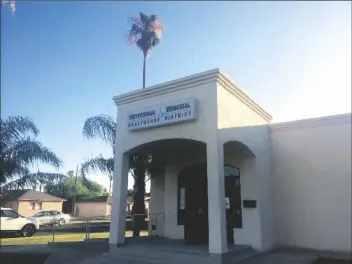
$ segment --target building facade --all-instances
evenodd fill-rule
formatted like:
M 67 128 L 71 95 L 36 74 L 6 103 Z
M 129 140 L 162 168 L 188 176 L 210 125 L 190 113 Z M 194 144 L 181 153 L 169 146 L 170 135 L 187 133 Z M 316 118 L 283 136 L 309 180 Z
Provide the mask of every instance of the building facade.
M 227 252 L 229 244 L 248 245 L 259 251 L 265 251 L 281 246 L 288 246 L 343 251 L 351 251 L 351 114 L 274 124 L 271 123 L 271 116 L 233 83 L 226 75 L 216 69 L 114 97 L 115 103 L 118 107 L 117 117 L 118 123 L 116 138 L 112 217 L 110 231 L 110 246 L 114 247 L 125 244 L 125 225 L 129 156 L 138 152 L 152 153 L 156 167 L 151 176 L 150 207 L 151 218 L 150 223 L 150 232 L 156 231 L 165 238 L 182 239 L 189 244 L 209 244 L 209 253 L 222 254 Z M 153 213 L 163 218 L 153 219 Z

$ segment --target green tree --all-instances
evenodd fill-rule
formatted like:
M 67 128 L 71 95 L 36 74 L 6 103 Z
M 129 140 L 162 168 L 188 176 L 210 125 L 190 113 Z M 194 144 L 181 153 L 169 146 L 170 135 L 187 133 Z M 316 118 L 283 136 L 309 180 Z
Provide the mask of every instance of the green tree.
M 84 198 L 89 198 L 97 196 L 105 195 L 106 194 L 104 186 L 100 185 L 100 184 L 90 180 L 86 179 L 85 180 L 81 177 L 77 177 L 77 182 L 72 170 L 67 173 L 67 177 L 60 182 L 53 183 L 49 183 L 45 186 L 45 190 L 49 193 L 63 198 L 70 199 L 76 194 L 77 199 Z M 89 183 L 87 187 L 87 182 Z
M 92 139 L 99 138 L 105 143 L 109 145 L 114 153 L 114 149 L 117 124 L 112 117 L 105 115 L 98 115 L 100 116 L 89 117 L 85 122 L 83 128 L 83 136 L 88 139 Z M 88 159 L 82 164 L 81 169 L 81 174 L 83 178 L 86 178 L 85 175 L 91 172 L 95 172 L 99 171 L 107 175 L 109 179 L 109 194 L 111 194 L 112 182 L 113 178 L 114 166 L 114 156 L 107 158 L 103 157 L 101 154 L 96 157 Z
M 30 187 L 34 189 L 46 184 L 47 182 L 60 180 L 65 176 L 57 173 L 46 173 L 42 172 L 32 173 L 30 171 L 30 166 L 40 163 L 48 164 L 58 168 L 62 165 L 62 161 L 57 157 L 55 153 L 35 139 L 39 135 L 39 130 L 31 119 L 27 117 L 11 116 L 6 119 L 0 119 L 0 146 L 1 150 L 0 157 L 0 182 L 2 190 L 15 189 L 21 189 Z
M 131 29 L 126 33 L 128 40 L 131 45 L 135 43 L 142 52 L 143 54 L 143 89 L 145 88 L 146 78 L 146 60 L 152 49 L 160 43 L 161 36 L 163 29 L 163 25 L 159 21 L 156 15 L 152 15 L 148 16 L 141 12 L 139 14 L 139 18 L 134 17 L 128 18 L 131 23 Z
M 112 180 L 114 168 L 114 154 L 115 140 L 117 125 L 113 118 L 106 115 L 101 115 L 97 116 L 91 117 L 86 120 L 83 129 L 83 134 L 87 139 L 99 138 L 111 147 L 113 156 L 105 159 L 102 155 L 98 156 L 89 160 L 82 165 L 81 172 L 83 176 L 92 171 L 100 171 L 107 174 Z M 145 192 L 145 182 L 148 180 L 155 165 L 152 161 L 152 155 L 148 152 L 138 152 L 131 155 L 129 160 L 130 172 L 134 179 L 133 194 L 133 203 L 132 214 L 145 214 L 145 204 L 144 200 Z M 133 218 L 133 232 L 134 236 L 139 236 L 139 234 L 144 222 L 144 216 L 141 215 Z M 111 187 L 111 180 L 110 185 Z

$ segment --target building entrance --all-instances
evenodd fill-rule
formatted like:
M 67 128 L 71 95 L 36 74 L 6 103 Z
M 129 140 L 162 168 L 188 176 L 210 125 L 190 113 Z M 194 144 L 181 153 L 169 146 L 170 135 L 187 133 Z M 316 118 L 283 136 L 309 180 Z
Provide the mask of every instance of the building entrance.
M 184 226 L 184 238 L 186 244 L 208 244 L 209 239 L 208 234 L 208 199 L 206 166 L 204 164 L 200 164 L 185 169 L 179 173 L 178 179 L 179 193 L 178 191 L 179 224 Z
M 205 163 L 201 163 L 187 168 L 181 171 L 178 176 L 178 224 L 184 226 L 184 238 L 186 244 L 208 244 L 209 240 L 208 219 L 208 204 L 207 167 Z M 233 228 L 242 228 L 241 194 L 240 185 L 239 169 L 225 165 L 225 196 L 226 218 L 227 238 L 228 244 L 234 244 L 234 237 Z

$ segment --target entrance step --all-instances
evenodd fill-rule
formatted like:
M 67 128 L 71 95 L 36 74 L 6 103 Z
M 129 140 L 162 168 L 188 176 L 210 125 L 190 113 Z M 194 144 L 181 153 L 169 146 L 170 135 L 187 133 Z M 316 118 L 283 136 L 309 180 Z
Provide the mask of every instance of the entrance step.
M 131 247 L 116 248 L 108 253 L 104 253 L 103 257 L 111 260 L 111 263 L 120 263 L 116 260 L 122 260 L 134 262 L 161 264 L 178 264 L 182 263 L 193 264 L 234 264 L 247 259 L 257 256 L 259 253 L 248 247 L 242 247 L 233 249 L 226 254 L 222 255 L 211 254 L 199 251 L 196 247 L 193 250 L 192 247 L 185 248 L 175 247 L 168 247 L 164 248 L 139 245 Z

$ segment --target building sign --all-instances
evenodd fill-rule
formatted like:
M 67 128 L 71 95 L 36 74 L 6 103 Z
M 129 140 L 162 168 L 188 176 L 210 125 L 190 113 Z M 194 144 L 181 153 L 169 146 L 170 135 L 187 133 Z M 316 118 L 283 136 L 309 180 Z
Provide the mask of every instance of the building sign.
M 229 210 L 230 208 L 230 201 L 228 197 L 225 197 L 225 208 Z
M 127 129 L 131 131 L 167 125 L 172 124 L 179 123 L 196 119 L 196 100 L 192 98 L 169 103 L 152 107 L 145 109 L 129 113 L 127 119 Z

